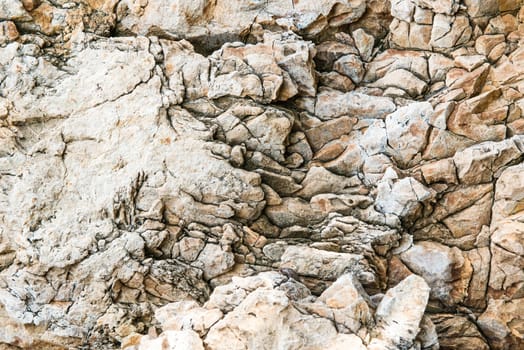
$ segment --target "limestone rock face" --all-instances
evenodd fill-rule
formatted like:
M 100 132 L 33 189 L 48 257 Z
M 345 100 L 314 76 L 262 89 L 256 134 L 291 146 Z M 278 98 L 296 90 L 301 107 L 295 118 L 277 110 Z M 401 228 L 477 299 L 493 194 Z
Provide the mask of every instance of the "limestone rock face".
M 414 349 L 521 349 L 524 345 L 524 2 L 503 0 L 286 0 L 120 0 L 0 0 L 0 349 Z
M 156 316 L 160 321 L 164 333 L 159 337 L 131 335 L 124 340 L 123 349 L 168 349 L 186 344 L 188 350 L 208 349 L 321 349 L 326 346 L 332 349 L 383 349 L 377 344 L 385 344 L 393 349 L 399 341 L 420 344 L 415 338 L 418 332 L 430 289 L 421 277 L 410 276 L 388 292 L 378 306 L 375 317 L 378 322 L 374 334 L 369 328 L 374 322 L 371 314 L 372 306 L 369 297 L 352 274 L 343 275 L 317 298 L 302 284 L 292 278 L 273 272 L 263 272 L 257 276 L 240 279 L 235 277 L 231 283 L 217 288 L 208 302 L 201 307 L 193 302 L 180 302 L 166 306 L 158 310 Z M 366 347 L 361 338 L 370 339 L 370 346 Z M 402 293 L 411 293 L 411 298 L 404 297 Z M 357 320 L 350 315 L 359 315 Z

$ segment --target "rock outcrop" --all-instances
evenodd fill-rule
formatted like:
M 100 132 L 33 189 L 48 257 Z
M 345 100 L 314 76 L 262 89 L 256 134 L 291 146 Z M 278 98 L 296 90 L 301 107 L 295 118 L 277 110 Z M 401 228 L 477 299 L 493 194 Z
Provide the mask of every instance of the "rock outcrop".
M 344 274 L 317 298 L 313 296 L 308 288 L 293 278 L 274 272 L 263 272 L 254 277 L 240 278 L 234 277 L 230 284 L 216 288 L 208 302 L 201 307 L 195 301 L 185 301 L 169 304 L 157 310 L 156 315 L 164 332 L 159 336 L 130 336 L 124 340 L 123 349 L 173 349 L 184 345 L 187 350 L 210 348 L 215 349 L 323 349 L 379 349 L 426 345 L 430 336 L 436 345 L 436 333 L 422 335 L 426 330 L 420 328 L 430 289 L 422 277 L 411 275 L 387 292 L 377 306 L 372 302 L 356 278 L 349 274 Z M 362 339 L 369 340 L 369 347 L 364 346 Z M 377 312 L 372 316 L 373 308 Z
M 0 0 L 0 349 L 392 349 L 521 349 L 524 345 L 524 5 L 521 0 L 336 0 L 247 1 L 243 0 L 94 1 Z

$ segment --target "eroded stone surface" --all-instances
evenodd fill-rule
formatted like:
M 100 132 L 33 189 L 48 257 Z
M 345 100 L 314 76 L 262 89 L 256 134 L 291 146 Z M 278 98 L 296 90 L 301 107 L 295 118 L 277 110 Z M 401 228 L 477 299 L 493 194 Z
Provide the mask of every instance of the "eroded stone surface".
M 524 295 L 523 191 L 524 114 L 524 14 L 521 1 L 430 0 L 156 1 L 92 1 L 0 0 L 0 348 L 49 349 L 397 349 L 516 349 L 522 347 L 522 302 Z

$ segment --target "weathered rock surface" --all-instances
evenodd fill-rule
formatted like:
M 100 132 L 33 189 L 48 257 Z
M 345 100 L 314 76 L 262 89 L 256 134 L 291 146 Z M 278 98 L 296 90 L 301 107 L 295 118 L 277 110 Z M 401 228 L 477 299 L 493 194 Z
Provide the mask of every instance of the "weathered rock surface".
M 524 345 L 524 2 L 496 0 L 311 0 L 269 1 L 235 0 L 103 1 L 0 0 L 0 349 L 462 349 L 521 349 Z
M 273 272 L 262 272 L 258 276 L 240 279 L 235 277 L 231 283 L 217 288 L 208 302 L 201 307 L 194 302 L 179 302 L 157 309 L 156 316 L 164 332 L 158 337 L 132 334 L 123 341 L 123 349 L 171 349 L 184 344 L 186 350 L 211 349 L 321 349 L 325 347 L 332 349 L 354 349 L 358 350 L 392 348 L 406 343 L 421 345 L 417 339 L 429 292 L 429 288 L 422 278 L 411 275 L 388 292 L 378 306 L 374 319 L 371 313 L 373 307 L 369 297 L 352 275 L 348 274 L 343 275 L 317 298 L 302 284 L 292 278 Z M 410 293 L 411 298 L 402 297 L 404 293 Z M 370 326 L 376 330 L 370 332 Z

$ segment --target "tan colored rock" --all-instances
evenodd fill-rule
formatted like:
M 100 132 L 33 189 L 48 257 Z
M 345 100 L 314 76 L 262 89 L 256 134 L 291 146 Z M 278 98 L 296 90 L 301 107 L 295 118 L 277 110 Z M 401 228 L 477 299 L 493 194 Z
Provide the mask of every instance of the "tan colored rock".
M 194 52 L 192 45 L 185 41 L 176 42 L 168 41 L 161 41 L 163 51 L 165 59 L 165 66 L 166 74 L 169 80 L 169 86 L 175 93 L 177 103 L 181 103 L 184 98 L 190 99 L 194 99 L 207 96 L 209 89 L 210 79 L 209 75 L 210 63 L 206 58 Z
M 234 278 L 230 284 L 217 288 L 211 297 L 210 301 L 202 307 L 190 302 L 182 302 L 171 304 L 159 310 L 156 315 L 164 331 L 157 337 L 153 335 L 141 336 L 134 334 L 126 338 L 123 343 L 123 349 L 165 349 L 169 346 L 183 346 L 187 349 L 201 349 L 202 342 L 211 349 L 234 348 L 265 348 L 267 344 L 293 349 L 320 349 L 327 345 L 330 349 L 352 349 L 363 350 L 367 349 L 359 335 L 344 333 L 353 327 L 356 329 L 370 321 L 370 309 L 366 302 L 367 296 L 353 276 L 345 274 L 312 303 L 312 296 L 297 301 L 293 298 L 296 292 L 306 287 L 290 278 L 273 272 L 266 272 L 253 277 L 243 278 Z M 427 300 L 428 289 L 421 278 L 412 276 L 390 291 L 380 305 L 376 315 L 386 332 L 382 338 L 371 340 L 375 347 L 379 344 L 393 345 L 399 343 L 399 337 L 393 332 L 409 335 L 412 342 L 418 330 L 418 323 L 425 333 L 431 333 L 432 325 L 428 319 L 421 321 L 423 308 Z M 420 291 L 414 301 L 410 299 L 411 305 L 409 314 L 402 312 L 408 306 L 393 297 L 403 294 L 408 287 Z M 229 312 L 224 316 L 214 307 L 218 305 Z M 197 333 L 190 329 L 202 327 L 210 331 Z M 217 317 L 221 318 L 217 322 L 206 323 L 206 317 L 211 321 Z M 416 339 L 431 339 L 421 333 Z M 365 328 L 360 328 L 359 334 L 366 334 Z
M 513 84 L 520 79 L 521 73 L 521 68 L 523 64 L 522 57 L 523 49 L 519 48 L 510 54 L 508 57 L 509 58 L 493 69 L 493 73 L 491 79 L 499 84 Z
M 357 55 L 359 52 L 357 48 L 353 45 L 344 42 L 334 41 L 324 41 L 316 46 L 316 51 L 315 60 L 317 69 L 324 71 L 324 70 L 331 71 L 333 68 L 333 63 L 343 56 L 348 55 Z
M 226 0 L 75 1 L 4 0 L 0 2 L 0 312 L 0 348 L 41 349 L 111 348 L 146 349 L 371 349 L 510 349 L 522 347 L 523 247 L 523 157 L 524 65 L 522 1 L 391 0 L 268 1 Z
M 403 69 L 399 69 L 388 73 L 382 78 L 368 85 L 374 87 L 379 87 L 384 89 L 388 87 L 396 87 L 406 91 L 410 95 L 414 97 L 422 95 L 426 88 L 426 83 L 418 78 L 410 72 Z
M 313 223 L 318 222 L 324 219 L 324 214 L 319 211 L 312 208 L 309 203 L 297 198 L 291 197 L 282 198 L 282 204 L 274 206 L 270 206 L 266 207 L 265 212 L 269 219 L 275 224 L 280 227 L 287 227 L 295 225 L 306 225 L 311 222 Z
M 497 182 L 495 197 L 496 202 L 493 208 L 494 223 L 499 220 L 503 221 L 505 218 L 513 219 L 514 215 L 521 211 L 521 202 L 523 198 L 521 190 L 524 186 L 523 182 L 523 178 L 521 173 L 522 167 L 521 165 L 516 165 L 505 169 L 500 175 Z
M 255 171 L 260 175 L 263 182 L 268 185 L 276 192 L 281 196 L 291 196 L 302 188 L 302 186 L 296 183 L 294 179 L 290 176 L 282 175 L 262 170 Z
M 202 268 L 204 271 L 204 275 L 203 275 L 206 280 L 211 279 L 220 275 L 230 270 L 234 265 L 234 257 L 232 253 L 226 251 L 221 247 L 217 245 L 211 244 L 206 244 L 202 251 L 200 253 L 196 262 L 195 266 Z
M 294 152 L 300 154 L 303 159 L 308 161 L 313 158 L 313 152 L 309 143 L 308 143 L 306 135 L 302 131 L 298 131 L 290 134 L 288 140 L 289 144 L 287 148 L 287 152 Z
M 37 7 L 41 4 L 41 1 L 39 0 L 22 0 L 22 3 L 24 7 L 27 11 L 31 11 Z
M 416 23 L 421 24 L 431 25 L 432 24 L 433 16 L 433 12 L 438 12 L 430 10 L 432 9 L 428 9 L 418 6 L 416 7 L 415 8 L 414 16 L 413 18 Z
M 488 193 L 473 205 L 457 213 L 455 213 L 447 217 L 442 221 L 451 232 L 454 238 L 461 238 L 471 234 L 474 238 L 480 233 L 484 226 L 489 224 L 490 220 L 491 212 L 492 194 Z
M 136 341 L 131 337 L 122 345 L 122 349 L 133 350 L 145 349 L 164 350 L 170 349 L 181 350 L 203 350 L 204 348 L 201 340 L 195 332 L 189 331 L 174 331 L 170 330 L 162 333 L 158 338 L 147 337 L 141 337 L 138 344 L 135 344 Z
M 486 295 L 489 278 L 490 268 L 489 264 L 491 256 L 488 246 L 477 249 L 468 251 L 467 256 L 472 265 L 473 271 L 472 277 L 468 289 L 468 296 L 465 302 L 467 306 L 477 309 L 486 308 Z
M 434 18 L 431 36 L 431 45 L 436 48 L 451 48 L 466 43 L 471 38 L 472 32 L 468 18 L 465 16 L 459 15 L 455 17 L 439 13 L 437 13 Z
M 324 162 L 331 161 L 339 156 L 343 153 L 347 146 L 347 138 L 342 137 L 341 139 L 335 140 L 328 143 L 314 155 L 314 160 Z
M 294 7 L 299 13 L 320 12 L 321 16 L 327 17 L 328 22 L 331 27 L 336 27 L 354 22 L 360 18 L 364 13 L 366 6 L 365 1 L 357 0 L 347 1 L 341 4 L 333 2 L 324 3 L 320 4 L 317 2 L 309 0 L 310 1 L 302 1 L 297 3 Z
M 205 334 L 215 323 L 223 317 L 223 313 L 217 309 L 207 309 L 200 307 L 195 301 L 181 301 L 179 302 L 171 303 L 159 309 L 155 313 L 155 317 L 160 324 L 163 330 L 184 331 L 191 330 L 196 332 L 201 336 Z
M 15 40 L 19 37 L 19 33 L 16 26 L 14 22 L 10 21 L 2 21 L 0 24 L 0 42 L 5 43 L 11 42 Z
M 521 311 L 523 307 L 524 299 L 520 298 L 509 301 L 491 299 L 485 312 L 479 317 L 478 322 L 480 328 L 486 336 L 493 349 L 520 348 L 523 344 L 522 324 L 523 320 Z
M 388 287 L 391 288 L 393 287 L 409 276 L 413 274 L 402 262 L 398 256 L 394 255 L 389 262 L 388 267 Z
M 454 164 L 452 160 L 448 158 L 449 159 L 443 159 L 435 162 L 429 163 L 424 165 L 420 167 L 423 176 L 426 183 L 430 184 L 438 182 L 453 183 L 457 183 L 458 181 L 456 177 L 456 169 Z
M 293 121 L 292 117 L 284 111 L 274 108 L 270 108 L 259 114 L 244 116 L 240 118 L 229 112 L 227 112 L 217 117 L 217 122 L 222 128 L 225 134 L 227 142 L 231 144 L 245 144 L 247 149 L 260 152 L 278 161 L 284 160 L 285 144 L 291 130 Z
M 467 72 L 463 70 L 459 69 L 452 69 L 447 73 L 446 78 L 446 85 L 451 89 L 462 89 L 467 97 L 475 96 L 481 91 L 484 86 L 487 76 L 489 72 L 489 64 L 486 63 L 478 68 L 471 72 Z
M 205 244 L 201 239 L 190 237 L 184 237 L 178 242 L 178 246 L 180 257 L 187 262 L 192 262 L 197 258 Z
M 343 56 L 333 63 L 333 68 L 334 70 L 348 77 L 356 84 L 360 83 L 365 73 L 364 68 L 362 63 L 358 57 L 354 55 L 347 55 Z
M 474 141 L 455 134 L 446 130 L 442 130 L 437 128 L 433 128 L 430 133 L 427 146 L 423 153 L 422 158 L 427 160 L 447 158 L 448 157 L 452 157 L 456 152 L 461 151 L 474 144 Z
M 414 2 L 410 1 L 400 0 L 393 0 L 391 3 L 391 15 L 396 18 L 397 18 L 406 22 L 410 22 L 412 18 L 415 9 L 415 5 Z
M 438 314 L 431 316 L 431 319 L 434 323 L 439 336 L 439 342 L 440 346 L 450 349 L 463 349 L 472 350 L 477 349 L 488 350 L 490 348 L 483 336 L 474 323 L 468 320 L 464 317 L 447 314 Z
M 475 44 L 475 48 L 478 53 L 485 56 L 489 56 L 491 52 L 498 44 L 503 43 L 505 39 L 504 35 L 500 34 L 501 35 L 483 35 L 476 39 Z
M 333 314 L 333 319 L 336 323 L 338 328 L 344 327 L 355 334 L 363 326 L 371 321 L 371 314 L 370 309 L 365 299 L 366 294 L 359 282 L 354 276 L 347 274 L 340 277 L 327 289 L 322 293 L 316 301 L 316 303 L 322 303 L 332 310 Z
M 410 23 L 399 20 L 395 18 L 390 25 L 390 34 L 391 32 L 390 40 L 394 47 L 415 49 L 424 50 L 431 50 L 431 41 L 432 25 L 420 24 L 412 22 Z M 431 17 L 423 21 L 432 20 Z
M 178 0 L 174 0 L 165 5 L 155 2 L 142 4 L 126 1 L 118 5 L 117 10 L 120 31 L 130 31 L 142 35 L 158 32 L 170 33 L 180 39 L 184 38 L 200 41 L 204 43 L 210 38 L 219 43 L 223 42 L 230 37 L 237 38 L 242 35 L 249 34 L 250 26 L 257 22 L 273 21 L 278 22 L 280 18 L 291 19 L 291 24 L 304 33 L 315 35 L 329 26 L 336 27 L 356 21 L 364 14 L 366 7 L 365 1 L 358 0 L 346 1 L 342 3 L 331 1 L 323 3 L 307 0 L 296 3 L 284 3 L 277 1 L 271 1 L 267 3 L 252 3 L 242 0 L 232 1 L 220 1 L 210 4 L 204 0 L 194 3 Z M 172 16 L 163 16 L 164 11 L 172 11 Z M 240 8 L 243 16 L 236 15 Z
M 485 62 L 485 57 L 482 55 L 462 55 L 464 56 L 459 56 L 455 58 L 455 61 L 458 66 L 466 69 L 471 72 L 471 71 L 475 69 L 481 65 Z
M 455 66 L 454 61 L 447 57 L 441 54 L 435 53 L 430 53 L 428 60 L 428 69 L 430 77 L 433 81 L 440 81 L 444 80 L 448 71 Z M 449 102 L 448 100 L 443 102 Z
M 441 244 L 430 242 L 419 242 L 411 248 L 400 255 L 402 262 L 412 271 L 422 276 L 431 288 L 431 299 L 437 299 L 447 305 L 451 305 L 461 302 L 467 296 L 467 290 L 472 271 L 471 263 L 462 254 L 458 248 L 449 248 Z
M 337 139 L 343 135 L 350 133 L 356 123 L 356 119 L 345 116 L 335 119 L 327 121 L 305 131 L 306 136 L 310 145 L 315 152 L 322 148 L 326 144 L 330 141 Z
M 490 295 L 495 298 L 500 298 L 504 297 L 512 299 L 520 298 L 523 288 L 524 247 L 521 233 L 524 227 L 519 218 L 523 209 L 522 204 L 522 196 L 519 190 L 522 186 L 521 165 L 506 168 L 502 173 L 497 183 L 500 187 L 496 186 L 495 198 L 495 202 L 493 206 L 493 218 L 491 224 L 491 247 L 492 253 L 490 281 L 489 280 Z
M 505 34 L 507 35 L 514 31 L 518 29 L 518 21 L 516 17 L 510 14 L 504 14 L 506 15 L 498 16 L 493 18 L 489 21 L 488 26 L 485 31 L 486 34 Z
M 211 73 L 209 78 L 213 80 L 208 96 L 212 99 L 228 95 L 243 97 L 248 96 L 260 101 L 269 102 L 273 100 L 287 100 L 300 92 L 307 96 L 314 96 L 316 89 L 316 79 L 313 73 L 312 58 L 314 54 L 312 46 L 302 41 L 298 37 L 291 35 L 284 35 L 266 34 L 261 44 L 240 46 L 236 45 L 228 45 L 213 54 L 213 58 L 229 63 L 225 65 L 215 64 L 216 74 Z
M 350 92 L 345 94 L 337 91 L 322 91 L 318 94 L 315 106 L 315 115 L 324 120 L 336 118 L 345 115 L 372 118 L 384 118 L 386 114 L 393 112 L 396 108 L 391 99 L 382 97 L 371 97 L 367 95 L 356 92 Z
M 205 339 L 206 346 L 213 349 L 245 349 L 248 344 L 259 344 L 265 346 L 264 344 L 273 344 L 273 346 L 285 346 L 291 349 L 320 349 L 327 342 L 335 342 L 338 336 L 335 328 L 330 321 L 324 318 L 316 318 L 310 315 L 303 315 L 294 308 L 283 291 L 257 289 L 252 292 L 240 303 L 236 309 L 228 314 L 211 328 Z M 286 322 L 290 327 L 281 327 L 282 322 Z
M 492 197 L 491 193 L 493 190 L 493 185 L 489 183 L 460 187 L 446 193 L 442 196 L 439 202 L 434 208 L 433 215 L 437 220 L 441 220 L 451 214 L 457 213 L 473 205 L 487 196 Z
M 415 225 L 416 231 L 413 233 L 415 238 L 419 240 L 431 240 L 452 245 L 467 250 L 477 247 L 484 247 L 488 245 L 486 235 L 489 235 L 489 226 L 491 215 L 491 205 L 489 204 L 492 200 L 492 184 L 486 184 L 459 188 L 444 194 L 440 200 L 436 203 L 430 217 L 419 220 Z M 478 212 L 483 213 L 478 216 Z
M 423 50 L 427 50 L 431 49 L 431 39 L 432 27 L 429 25 L 423 25 L 412 23 L 410 25 L 409 37 L 410 47 L 417 49 Z M 431 20 L 431 18 L 428 19 Z
M 348 92 L 354 90 L 355 86 L 353 82 L 347 77 L 343 75 L 336 72 L 331 72 L 327 73 L 321 73 L 319 79 L 319 84 L 326 87 L 342 91 L 343 92 Z
M 429 80 L 428 71 L 428 61 L 423 53 L 417 51 L 388 49 L 380 53 L 368 64 L 368 68 L 364 80 L 366 82 L 372 82 L 385 76 L 389 73 L 401 69 L 411 72 L 425 81 Z
M 300 275 L 325 279 L 330 280 L 335 280 L 347 272 L 359 272 L 359 269 L 362 269 L 363 257 L 358 255 L 345 253 L 338 253 L 325 251 L 306 247 L 294 246 L 289 246 L 281 258 L 281 268 L 291 268 Z
M 364 150 L 359 146 L 357 142 L 353 142 L 349 144 L 346 144 L 344 149 L 342 153 L 335 159 L 325 163 L 323 166 L 330 171 L 341 175 L 348 176 L 352 176 L 357 174 L 363 164 L 365 156 Z
M 360 185 L 362 183 L 355 177 L 349 178 L 331 173 L 323 167 L 312 167 L 308 172 L 301 184 L 303 187 L 296 195 L 304 198 L 305 199 L 310 199 L 317 194 L 326 193 L 342 193 Z
M 519 119 L 517 120 L 512 122 L 506 125 L 510 134 L 510 136 L 519 135 L 523 135 L 524 133 L 524 119 Z
M 465 4 L 467 7 L 468 14 L 473 17 L 480 17 L 486 15 L 492 15 L 496 14 L 499 9 L 498 6 L 499 1 L 493 0 L 484 1 L 476 0 L 465 0 Z
M 522 152 L 514 141 L 520 142 L 518 137 L 513 138 L 500 142 L 487 142 L 470 147 L 460 152 L 457 152 L 453 158 L 455 164 L 457 168 L 457 174 L 460 182 L 466 184 L 476 184 L 490 182 L 493 178 L 494 173 L 503 166 L 520 156 Z
M 361 58 L 365 61 L 369 61 L 372 55 L 375 42 L 374 37 L 362 29 L 360 28 L 352 32 L 353 38 L 355 42 L 355 46 L 356 46 L 360 54 Z
M 398 19 L 394 18 L 389 27 L 391 35 L 391 41 L 396 47 L 405 48 L 409 48 L 410 46 L 409 35 L 409 31 L 410 27 L 409 23 Z

